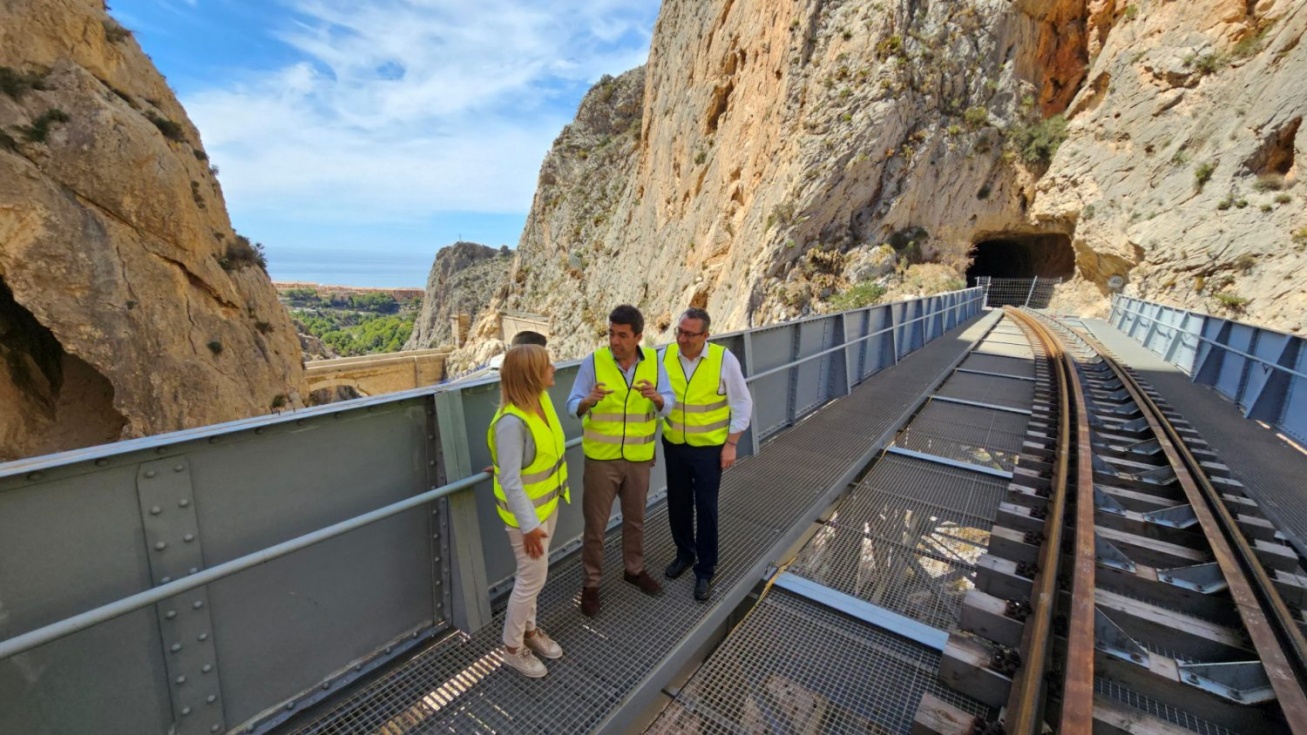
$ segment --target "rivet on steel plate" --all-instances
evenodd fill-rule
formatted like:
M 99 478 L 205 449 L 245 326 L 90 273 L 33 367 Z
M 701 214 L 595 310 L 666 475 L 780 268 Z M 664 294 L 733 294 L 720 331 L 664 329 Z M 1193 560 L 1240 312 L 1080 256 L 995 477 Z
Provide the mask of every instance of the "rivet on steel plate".
M 109 465 L 109 460 L 106 458 L 100 458 L 95 461 L 95 465 L 99 467 L 103 467 Z
M 176 611 L 170 610 L 165 613 L 165 617 L 168 619 L 172 619 L 176 617 Z
M 213 668 L 211 664 L 204 664 L 201 669 L 202 673 L 206 673 L 206 674 L 211 672 Z
M 392 647 L 387 646 L 384 651 L 386 654 L 390 654 L 392 651 Z
M 190 567 L 188 571 L 189 574 L 195 574 L 199 571 L 197 567 Z
M 157 506 L 152 506 L 149 512 L 153 515 L 159 515 L 162 511 L 161 507 Z
M 173 643 L 170 650 L 175 653 L 181 651 L 182 647 L 180 643 Z
M 264 427 L 259 427 L 255 429 L 254 433 L 257 435 L 262 435 L 266 432 L 265 431 Z
M 412 637 L 415 639 L 419 637 L 419 631 L 415 631 L 412 633 Z
M 173 471 L 177 473 L 182 473 L 185 469 L 184 465 L 173 465 Z
M 189 499 L 183 498 L 178 501 L 179 507 L 183 508 L 188 507 L 190 503 Z
M 434 460 L 429 460 L 429 466 L 434 466 L 436 465 L 436 461 Z
M 221 728 L 220 724 L 215 724 L 210 727 L 210 732 L 215 733 L 216 733 L 220 732 Z
M 432 441 L 435 439 L 435 435 L 433 434 L 429 434 L 428 436 L 427 434 L 427 439 Z
M 331 682 L 329 681 L 324 681 L 321 685 L 321 689 L 325 690 L 329 689 L 331 686 Z
M 439 556 L 435 557 L 434 557 L 433 561 L 436 562 L 440 562 L 440 560 L 441 560 Z
M 26 477 L 27 480 L 32 481 L 38 480 L 43 477 L 43 473 L 38 471 L 36 472 L 29 473 Z
M 289 710 L 293 710 L 295 707 L 295 703 L 293 702 L 287 702 L 285 706 L 285 709 L 289 711 Z
M 160 584 L 167 584 L 171 582 L 172 580 L 170 576 L 165 576 L 160 580 Z
M 202 608 L 204 604 L 202 600 L 196 600 L 193 604 L 193 608 L 198 610 L 198 609 Z
M 437 585 L 435 586 L 441 586 L 442 582 L 441 580 L 436 580 L 435 584 Z
M 175 679 L 176 683 L 180 685 L 185 683 L 187 678 L 183 675 L 179 676 Z
M 184 716 L 188 716 L 191 714 L 192 710 L 190 707 L 184 707 L 180 713 Z
M 166 542 L 160 541 L 155 543 L 155 550 L 161 551 L 165 549 L 167 545 Z
M 206 699 L 206 703 L 211 704 L 215 703 L 217 699 L 216 695 L 210 694 Z
M 156 472 L 153 470 L 148 470 L 143 474 L 147 479 L 151 479 L 156 476 Z
M 208 632 L 203 632 L 205 633 L 201 633 L 197 636 L 197 640 L 202 641 L 204 641 L 208 639 Z
M 190 543 L 194 541 L 194 534 L 187 533 L 183 538 L 184 542 Z
M 355 671 L 361 671 L 362 667 L 362 665 L 360 664 L 356 664 L 354 668 Z

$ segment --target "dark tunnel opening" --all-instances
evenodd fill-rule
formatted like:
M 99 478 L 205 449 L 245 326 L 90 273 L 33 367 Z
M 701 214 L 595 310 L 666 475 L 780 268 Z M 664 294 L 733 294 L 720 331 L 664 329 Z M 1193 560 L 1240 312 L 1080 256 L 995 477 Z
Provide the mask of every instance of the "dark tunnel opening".
M 1059 234 L 1031 235 L 1006 234 L 977 242 L 972 252 L 973 260 L 967 271 L 968 282 L 973 285 L 978 277 L 1030 279 L 1036 278 L 1069 280 L 1074 275 L 1075 259 L 1069 236 Z

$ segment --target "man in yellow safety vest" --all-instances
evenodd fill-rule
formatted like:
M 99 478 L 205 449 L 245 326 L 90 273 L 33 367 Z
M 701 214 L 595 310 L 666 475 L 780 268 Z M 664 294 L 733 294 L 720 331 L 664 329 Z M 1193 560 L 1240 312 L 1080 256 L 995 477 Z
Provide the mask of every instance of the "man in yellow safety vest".
M 661 586 L 643 567 L 643 528 L 658 419 L 669 415 L 674 401 L 666 373 L 653 349 L 641 347 L 644 318 L 635 306 L 620 305 L 609 314 L 608 347 L 599 349 L 581 363 L 567 403 L 568 411 L 582 420 L 584 458 L 582 511 L 584 519 L 582 558 L 584 577 L 580 611 L 592 618 L 600 611 L 599 588 L 602 573 L 604 535 L 615 498 L 621 497 L 624 579 L 651 596 L 661 593 Z
M 701 308 L 689 308 L 681 315 L 676 332 L 676 344 L 665 347 L 661 361 L 668 375 L 675 397 L 673 410 L 664 422 L 663 444 L 668 486 L 668 517 L 678 554 L 665 571 L 665 576 L 674 580 L 693 565 L 696 579 L 693 595 L 697 601 L 709 600 L 718 556 L 718 496 L 722 472 L 735 464 L 739 439 L 751 423 L 752 399 L 738 359 L 723 346 L 708 343 L 710 316 Z

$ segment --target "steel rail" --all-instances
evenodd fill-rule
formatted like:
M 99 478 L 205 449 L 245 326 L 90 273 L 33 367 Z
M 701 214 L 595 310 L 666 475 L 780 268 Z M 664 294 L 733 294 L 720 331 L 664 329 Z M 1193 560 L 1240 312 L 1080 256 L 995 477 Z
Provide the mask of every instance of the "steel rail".
M 1088 335 L 1079 334 L 1086 344 L 1096 351 L 1120 381 L 1137 405 L 1168 459 L 1204 533 L 1212 547 L 1213 554 L 1226 580 L 1240 617 L 1267 674 L 1288 725 L 1293 733 L 1307 735 L 1307 698 L 1300 673 L 1307 669 L 1307 644 L 1293 617 L 1275 590 L 1270 579 L 1215 489 L 1175 428 L 1141 386 L 1108 352 L 1102 344 Z M 1292 661 L 1281 644 L 1281 637 L 1288 642 L 1294 656 Z M 1267 620 L 1266 609 L 1274 620 Z
M 1049 508 L 1044 533 L 1046 539 L 1040 551 L 1039 568 L 1031 596 L 1031 615 L 1024 628 L 1021 647 L 1022 665 L 1015 674 L 1009 696 L 1004 727 L 1010 735 L 1035 735 L 1044 729 L 1046 696 L 1045 685 L 1054 635 L 1052 623 L 1058 597 L 1058 580 L 1070 487 L 1073 427 L 1076 438 L 1077 520 L 1074 539 L 1076 552 L 1071 558 L 1075 574 L 1071 636 L 1088 634 L 1088 640 L 1070 647 L 1067 664 L 1068 679 L 1064 687 L 1061 733 L 1087 734 L 1092 730 L 1093 616 L 1094 555 L 1092 513 L 1092 477 L 1085 472 L 1089 460 L 1087 422 L 1083 394 L 1075 368 L 1060 339 L 1036 319 L 1010 306 L 1004 311 L 1043 345 L 1056 368 L 1059 411 L 1057 445 Z M 1081 518 L 1085 504 L 1084 477 L 1089 476 L 1089 524 Z M 1087 612 L 1079 609 L 1082 599 Z M 1069 658 L 1077 655 L 1074 665 Z

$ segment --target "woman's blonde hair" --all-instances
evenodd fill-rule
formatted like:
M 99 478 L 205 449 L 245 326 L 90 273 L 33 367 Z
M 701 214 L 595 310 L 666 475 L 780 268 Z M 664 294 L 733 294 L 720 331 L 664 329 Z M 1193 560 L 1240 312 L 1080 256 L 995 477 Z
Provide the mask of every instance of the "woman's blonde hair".
M 539 396 L 546 388 L 546 378 L 550 363 L 548 352 L 544 347 L 532 344 L 525 344 L 512 347 L 506 353 L 500 369 L 500 406 L 514 405 L 523 409 L 535 409 L 539 404 Z

